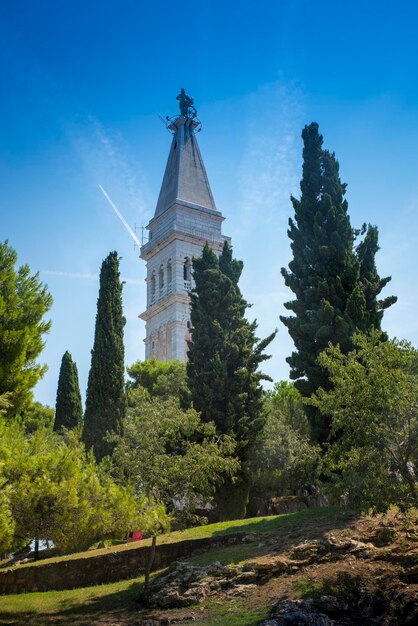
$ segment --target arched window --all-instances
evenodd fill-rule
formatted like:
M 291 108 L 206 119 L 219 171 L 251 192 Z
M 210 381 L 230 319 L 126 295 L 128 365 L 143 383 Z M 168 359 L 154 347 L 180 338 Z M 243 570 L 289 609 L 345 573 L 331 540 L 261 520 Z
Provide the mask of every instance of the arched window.
M 164 266 L 161 264 L 159 271 L 159 287 L 160 291 L 162 291 L 164 287 Z
M 156 276 L 155 271 L 153 271 L 151 277 L 151 303 L 152 305 L 155 300 L 156 284 Z
M 191 280 L 191 262 L 189 258 L 190 257 L 185 257 L 184 261 L 183 270 L 183 275 L 184 281 L 186 281 L 190 282 Z
M 171 285 L 172 281 L 172 261 L 173 260 L 169 259 L 167 265 L 167 284 L 170 285 Z

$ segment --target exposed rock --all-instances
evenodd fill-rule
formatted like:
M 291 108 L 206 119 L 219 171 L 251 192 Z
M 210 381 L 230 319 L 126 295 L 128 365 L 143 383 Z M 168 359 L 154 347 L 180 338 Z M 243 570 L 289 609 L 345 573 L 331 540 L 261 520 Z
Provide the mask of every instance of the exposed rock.
M 289 553 L 290 558 L 298 560 L 307 561 L 316 560 L 320 554 L 324 554 L 328 551 L 323 540 L 312 540 L 310 541 L 306 541 L 293 547 Z
M 273 623 L 277 626 L 292 624 L 300 626 L 332 626 L 333 622 L 327 615 L 313 611 L 309 605 L 307 605 L 305 601 L 284 601 L 276 606 L 274 612 L 275 621 Z
M 258 561 L 250 562 L 246 563 L 243 567 L 244 571 L 254 571 L 260 579 L 266 577 L 270 578 L 286 572 L 289 568 L 289 562 L 285 558 L 281 556 L 271 557 L 264 561 Z
M 337 626 L 338 622 L 334 621 L 329 615 L 335 614 L 346 610 L 346 605 L 341 603 L 339 599 L 333 596 L 322 596 L 321 598 L 313 599 L 290 601 L 288 600 L 282 601 L 273 607 L 271 616 L 269 619 L 262 622 L 261 626 L 285 626 L 289 625 L 300 626 Z
M 159 577 L 152 582 L 146 603 L 150 608 L 160 608 L 164 609 L 191 606 L 220 591 L 227 591 L 229 595 L 244 595 L 248 589 L 258 584 L 263 584 L 275 576 L 285 572 L 288 567 L 287 561 L 282 557 L 277 557 L 264 562 L 249 562 L 244 565 L 232 567 L 224 566 L 217 562 L 207 566 L 197 566 L 181 562 L 177 562 L 171 565 L 167 573 Z
M 236 597 L 241 596 L 245 596 L 247 595 L 249 590 L 256 588 L 258 586 L 255 584 L 246 584 L 244 585 L 238 585 L 229 590 L 227 593 L 228 596 Z
M 337 538 L 330 534 L 327 538 L 307 541 L 297 545 L 290 550 L 289 555 L 291 559 L 303 562 L 305 565 L 314 561 L 320 561 L 343 558 L 348 554 L 365 557 L 369 556 L 375 548 L 373 544 L 365 543 L 349 538 Z
M 223 566 L 218 561 L 208 566 L 196 566 L 180 562 L 174 562 L 166 574 L 157 578 L 151 585 L 147 603 L 152 608 L 166 608 L 185 607 L 199 602 L 212 593 L 229 586 L 229 580 L 234 574 L 233 569 Z
M 365 556 L 369 555 L 370 551 L 374 549 L 374 545 L 370 543 L 366 543 L 349 538 L 337 538 L 332 535 L 328 535 L 330 536 L 324 541 L 326 548 L 332 551 L 339 551 L 352 554 L 362 554 Z

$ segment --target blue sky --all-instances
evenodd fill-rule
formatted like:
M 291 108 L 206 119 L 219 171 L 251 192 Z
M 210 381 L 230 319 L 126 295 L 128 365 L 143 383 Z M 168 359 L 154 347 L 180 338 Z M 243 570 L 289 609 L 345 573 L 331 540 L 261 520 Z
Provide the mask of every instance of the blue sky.
M 131 225 L 145 226 L 153 214 L 171 139 L 158 117 L 177 113 L 176 95 L 182 85 L 194 98 L 204 128 L 198 137 L 218 209 L 225 215 L 224 232 L 232 237 L 236 256 L 245 260 L 241 289 L 253 306 L 249 314 L 259 320 L 260 337 L 279 327 L 265 370 L 276 380 L 289 377 L 285 359 L 293 345 L 278 318 L 291 294 L 284 286 L 279 269 L 291 259 L 286 229 L 291 212 L 290 193 L 297 194 L 301 168 L 301 127 L 317 120 L 327 148 L 334 150 L 340 162 L 342 179 L 348 183 L 349 212 L 354 227 L 368 221 L 379 226 L 381 250 L 377 258 L 380 275 L 393 275 L 384 295 L 396 294 L 400 300 L 385 316 L 384 325 L 389 334 L 418 343 L 417 289 L 418 211 L 418 9 L 413 2 L 336 2 L 311 0 L 170 2 L 66 0 L 4 0 L 0 5 L 0 235 L 18 251 L 19 261 L 40 272 L 55 300 L 50 314 L 53 325 L 41 358 L 50 368 L 36 390 L 36 399 L 54 406 L 59 365 L 63 352 L 68 349 L 79 366 L 81 391 L 85 392 L 93 338 L 100 263 L 115 248 L 121 256 L 126 324 L 126 364 L 144 356 L 144 326 L 137 316 L 145 307 L 145 264 L 138 259 L 138 251 L 97 187 L 103 185 Z

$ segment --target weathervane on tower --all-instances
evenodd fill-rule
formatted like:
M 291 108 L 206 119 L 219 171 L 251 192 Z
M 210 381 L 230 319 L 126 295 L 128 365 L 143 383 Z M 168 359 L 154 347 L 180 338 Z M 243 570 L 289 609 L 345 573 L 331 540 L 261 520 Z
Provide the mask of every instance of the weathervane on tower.
M 193 98 L 188 95 L 183 87 L 176 98 L 179 104 L 180 115 L 176 115 L 171 117 L 166 116 L 165 119 L 159 116 L 171 134 L 175 134 L 178 124 L 187 126 L 190 132 L 196 133 L 200 132 L 202 124 L 197 117 L 197 112 L 195 107 Z
M 186 93 L 183 87 L 176 99 L 179 101 L 179 106 L 180 112 L 182 116 L 187 117 L 193 119 L 196 117 L 197 113 L 196 109 L 193 105 L 194 102 L 192 98 L 186 94 Z

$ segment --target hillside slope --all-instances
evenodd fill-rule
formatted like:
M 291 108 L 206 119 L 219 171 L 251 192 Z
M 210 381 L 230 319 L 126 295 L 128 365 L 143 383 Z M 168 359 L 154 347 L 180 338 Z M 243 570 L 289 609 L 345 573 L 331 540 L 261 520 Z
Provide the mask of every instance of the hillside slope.
M 285 624 L 315 624 L 323 626 L 378 624 L 397 626 L 418 623 L 418 550 L 417 515 L 407 519 L 393 512 L 384 517 L 360 517 L 352 512 L 326 510 L 308 515 L 298 514 L 283 516 L 281 523 L 265 518 L 258 532 L 252 524 L 230 522 L 227 529 L 246 530 L 247 534 L 239 544 L 196 554 L 182 564 L 173 564 L 166 570 L 155 574 L 150 597 L 146 603 L 137 601 L 141 586 L 141 579 L 87 589 L 0 597 L 0 624 L 65 625 L 82 626 L 93 623 L 103 626 L 158 626 L 171 623 L 222 626 L 253 626 L 264 622 L 270 626 Z

